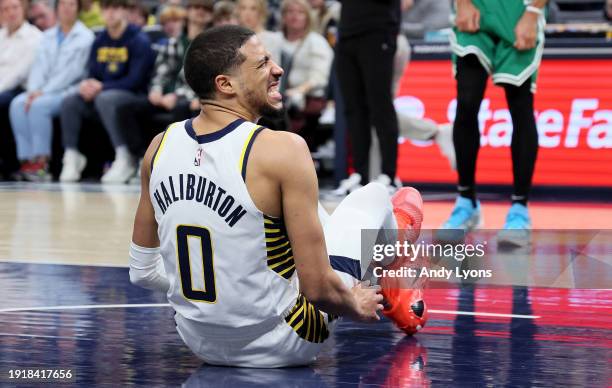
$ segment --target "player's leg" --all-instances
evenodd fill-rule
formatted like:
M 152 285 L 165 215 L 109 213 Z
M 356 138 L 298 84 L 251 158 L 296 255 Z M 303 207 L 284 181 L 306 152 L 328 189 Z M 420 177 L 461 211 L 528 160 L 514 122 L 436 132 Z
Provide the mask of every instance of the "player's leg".
M 498 237 L 499 243 L 507 243 L 521 246 L 527 244 L 529 240 L 529 231 L 531 227 L 531 220 L 527 208 L 527 204 L 538 151 L 538 135 L 533 108 L 533 94 L 531 90 L 531 80 L 527 80 L 520 88 L 512 85 L 504 85 L 507 100 L 513 123 L 511 150 L 514 182 L 513 186 L 512 205 L 507 215 L 503 230 Z
M 504 6 L 496 10 L 494 17 L 501 21 L 505 18 L 514 23 L 496 23 L 496 34 L 501 37 L 494 61 L 495 70 L 493 76 L 493 81 L 504 86 L 506 98 L 513 122 L 513 128 L 511 149 L 514 182 L 512 204 L 503 229 L 497 238 L 500 243 L 509 243 L 515 245 L 526 245 L 529 241 L 529 232 L 531 221 L 526 207 L 531 186 L 538 149 L 538 134 L 535 121 L 533 96 L 538 69 L 542 56 L 544 40 L 544 17 L 540 16 L 537 23 L 538 33 L 536 45 L 533 49 L 517 51 L 514 46 L 514 32 L 512 28 L 522 16 L 525 11 L 525 4 L 519 0 L 504 2 Z
M 408 187 L 403 188 L 390 197 L 385 186 L 375 183 L 371 183 L 347 196 L 336 209 L 329 218 L 324 216 L 323 226 L 331 265 L 348 287 L 353 287 L 362 278 L 372 263 L 375 244 L 393 244 L 397 241 L 415 242 L 418 237 L 423 216 L 422 211 L 422 199 L 417 190 Z M 417 288 L 407 279 L 389 279 L 381 278 L 380 282 L 387 306 L 383 313 L 393 321 L 396 325 L 407 333 L 412 334 L 424 326 L 427 317 L 421 289 Z M 397 269 L 405 265 L 404 261 L 393 256 L 380 262 L 383 267 Z
M 340 276 L 347 286 L 352 287 L 362 278 L 372 261 L 374 244 L 379 243 L 384 243 L 383 238 L 388 243 L 392 243 L 397 239 L 396 235 L 390 236 L 377 232 L 381 230 L 390 232 L 397 230 L 397 223 L 393 214 L 393 208 L 389 194 L 383 184 L 371 183 L 351 193 L 340 203 L 331 215 L 322 221 L 327 249 L 332 266 Z
M 459 240 L 463 237 L 463 231 L 468 231 L 481 224 L 480 203 L 476 200 L 475 175 L 477 158 L 480 145 L 480 135 L 478 117 L 481 102 L 485 91 L 488 74 L 476 55 L 469 54 L 464 57 L 457 58 L 456 63 L 457 95 L 457 107 L 453 130 L 453 140 L 456 154 L 457 170 L 459 179 L 458 186 L 459 196 L 456 201 L 455 206 L 449 218 L 441 227 L 450 231 L 440 231 L 437 236 L 440 240 L 449 241 Z

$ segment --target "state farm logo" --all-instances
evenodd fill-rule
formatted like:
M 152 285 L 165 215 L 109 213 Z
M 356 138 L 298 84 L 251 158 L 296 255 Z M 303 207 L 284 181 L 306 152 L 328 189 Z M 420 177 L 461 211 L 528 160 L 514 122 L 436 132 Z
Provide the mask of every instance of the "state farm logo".
M 574 98 L 568 106 L 567 100 L 559 103 L 559 107 L 544 109 L 535 112 L 540 146 L 544 148 L 568 148 L 587 147 L 593 149 L 603 149 L 612 148 L 612 109 L 601 109 L 599 98 Z M 482 101 L 478 117 L 481 136 L 481 145 L 492 147 L 510 147 L 512 134 L 512 124 L 510 112 L 507 108 L 491 109 L 491 100 L 487 98 Z M 401 96 L 394 101 L 398 114 L 405 114 L 418 118 L 425 118 L 426 105 L 419 98 L 412 96 Z M 446 112 L 446 120 L 450 122 L 454 121 L 456 109 L 456 98 L 449 102 Z M 411 141 L 416 145 L 422 146 L 431 144 L 430 142 Z M 436 120 L 441 124 L 443 120 Z

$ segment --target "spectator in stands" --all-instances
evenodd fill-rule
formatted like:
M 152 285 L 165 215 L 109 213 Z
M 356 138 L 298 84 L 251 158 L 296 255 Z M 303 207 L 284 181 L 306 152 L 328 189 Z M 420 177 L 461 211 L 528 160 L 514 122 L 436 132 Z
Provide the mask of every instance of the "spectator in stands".
M 48 0 L 34 0 L 30 5 L 28 14 L 28 18 L 32 24 L 39 28 L 42 32 L 54 26 L 56 22 L 55 12 L 52 6 Z
M 281 63 L 285 73 L 281 81 L 281 89 L 286 100 L 285 105 L 292 123 L 291 127 L 292 131 L 302 134 L 312 148 L 312 130 L 316 128 L 320 114 L 326 104 L 325 91 L 328 81 L 333 55 L 331 47 L 319 33 L 312 31 L 312 15 L 310 5 L 304 0 L 284 0 L 281 7 L 283 42 Z
M 604 11 L 605 20 L 612 21 L 612 0 L 606 0 Z
M 18 167 L 12 133 L 9 127 L 8 110 L 11 100 L 22 91 L 35 53 L 40 41 L 42 34 L 38 29 L 25 21 L 25 9 L 24 2 L 20 0 L 0 0 L 0 20 L 2 28 L 0 28 L 0 162 L 0 174 L 9 177 Z
M 101 4 L 106 27 L 96 39 L 93 44 L 89 60 L 89 77 L 79 84 L 78 93 L 65 97 L 61 109 L 61 122 L 65 151 L 60 181 L 71 182 L 79 180 L 87 160 L 78 150 L 79 135 L 84 118 L 97 113 L 110 138 L 115 151 L 115 159 L 110 168 L 101 179 L 105 183 L 124 183 L 136 172 L 136 161 L 127 148 L 125 131 L 131 129 L 120 122 L 118 107 L 136 99 L 145 92 L 154 60 L 154 55 L 148 37 L 137 27 L 127 23 L 127 0 L 103 0 Z
M 14 97 L 21 92 L 26 80 L 34 58 L 35 53 L 43 34 L 35 27 L 25 20 L 25 14 L 24 3 L 20 0 L 0 0 L 0 14 L 2 14 L 3 27 L 0 32 L 0 109 L 3 110 L 7 108 Z
M 198 9 L 190 6 L 187 16 L 187 28 L 183 31 L 184 21 L 177 26 L 182 33 L 178 37 L 170 37 L 167 44 L 161 47 L 156 59 L 150 90 L 148 96 L 143 96 L 128 101 L 120 107 L 120 114 L 126 129 L 130 128 L 128 141 L 132 152 L 140 158 L 143 156 L 150 141 L 155 134 L 142 123 L 147 123 L 152 116 L 162 113 L 167 113 L 164 127 L 173 122 L 183 120 L 193 116 L 200 108 L 199 101 L 196 95 L 186 83 L 183 70 L 183 59 L 187 48 L 193 39 L 205 29 L 205 19 L 201 18 Z M 166 15 L 181 15 L 176 7 L 170 6 L 165 8 L 160 17 L 164 19 Z
M 59 25 L 45 32 L 29 75 L 26 92 L 19 95 L 12 101 L 10 108 L 10 120 L 16 142 L 18 159 L 22 162 L 20 173 L 25 179 L 33 181 L 48 181 L 51 177 L 48 170 L 48 164 L 51 154 L 52 120 L 54 116 L 58 115 L 63 97 L 75 91 L 79 81 L 83 79 L 89 53 L 94 37 L 93 33 L 77 20 L 79 8 L 79 0 L 58 0 L 57 10 Z
M 194 14 L 189 17 L 192 20 L 197 20 L 197 23 L 208 27 L 212 23 L 214 0 L 187 0 L 187 6 L 188 14 L 190 13 Z
M 167 38 L 178 38 L 181 34 L 185 25 L 187 13 L 182 7 L 176 6 L 166 6 L 160 14 L 159 19 L 163 31 Z
M 237 16 L 239 24 L 256 32 L 258 37 L 266 49 L 270 52 L 272 60 L 277 63 L 281 64 L 281 48 L 283 41 L 282 35 L 277 32 L 273 32 L 265 29 L 265 25 L 268 15 L 267 0 L 239 0 L 237 4 Z
M 329 44 L 333 47 L 335 44 L 338 23 L 340 18 L 341 5 L 339 1 L 309 0 L 309 2 L 312 8 L 313 18 L 313 30 L 317 32 L 326 38 Z
M 230 1 L 222 0 L 217 2 L 216 2 L 213 8 L 212 26 L 233 25 L 238 25 L 238 20 L 236 16 L 235 7 L 236 9 L 234 2 Z
M 101 11 L 99 2 L 95 0 L 82 0 L 81 11 L 79 16 L 79 20 L 86 26 L 91 29 L 95 28 L 99 28 L 104 26 L 104 20 Z
M 150 14 L 149 10 L 141 1 L 137 0 L 131 0 L 129 4 L 128 23 L 132 24 L 142 28 L 148 24 L 149 14 Z

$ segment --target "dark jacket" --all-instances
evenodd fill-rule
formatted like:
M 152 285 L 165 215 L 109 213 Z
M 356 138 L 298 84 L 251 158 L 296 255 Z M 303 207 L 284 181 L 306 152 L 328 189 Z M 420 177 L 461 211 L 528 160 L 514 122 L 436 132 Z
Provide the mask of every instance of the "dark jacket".
M 89 77 L 102 81 L 104 90 L 113 89 L 121 89 L 136 92 L 146 92 L 155 56 L 148 38 L 137 26 L 129 25 L 119 39 L 112 39 L 104 29 L 94 42 L 90 53 L 89 64 Z

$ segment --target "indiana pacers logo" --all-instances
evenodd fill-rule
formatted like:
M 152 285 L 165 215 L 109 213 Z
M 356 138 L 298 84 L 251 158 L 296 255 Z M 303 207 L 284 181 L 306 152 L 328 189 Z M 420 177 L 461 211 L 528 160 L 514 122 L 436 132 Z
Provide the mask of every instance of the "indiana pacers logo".
M 198 148 L 198 149 L 196 152 L 196 154 L 194 160 L 194 165 L 196 166 L 200 166 L 202 157 L 203 157 L 203 150 L 202 148 Z

